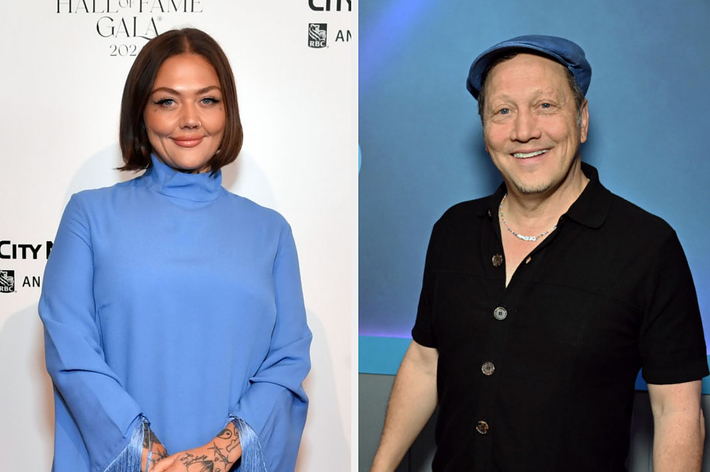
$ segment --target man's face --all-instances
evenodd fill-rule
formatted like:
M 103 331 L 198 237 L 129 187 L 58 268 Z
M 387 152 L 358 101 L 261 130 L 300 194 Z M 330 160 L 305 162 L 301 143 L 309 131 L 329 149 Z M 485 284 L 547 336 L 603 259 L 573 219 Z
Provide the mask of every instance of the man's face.
M 544 193 L 558 188 L 569 175 L 573 165 L 579 165 L 578 155 L 580 144 L 586 141 L 588 126 L 588 113 L 586 99 L 578 117 L 573 92 L 568 82 L 564 66 L 551 60 L 531 54 L 520 54 L 497 65 L 489 73 L 485 83 L 485 105 L 483 123 L 486 150 L 501 173 L 510 191 L 517 191 L 524 194 Z

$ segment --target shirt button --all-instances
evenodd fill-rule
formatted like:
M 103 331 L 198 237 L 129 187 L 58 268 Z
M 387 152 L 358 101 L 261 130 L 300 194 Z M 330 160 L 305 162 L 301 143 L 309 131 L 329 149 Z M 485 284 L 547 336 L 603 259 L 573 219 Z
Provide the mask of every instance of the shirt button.
M 476 428 L 477 432 L 483 435 L 487 434 L 489 430 L 489 426 L 487 422 L 483 421 L 478 421 L 477 424 Z
M 495 319 L 499 320 L 503 320 L 506 319 L 507 315 L 508 315 L 507 310 L 503 307 L 496 307 L 494 311 L 494 315 Z
M 503 263 L 503 255 L 499 254 L 495 254 L 492 258 L 492 264 L 494 267 L 498 267 L 502 265 Z
M 481 367 L 481 370 L 484 375 L 489 376 L 493 374 L 495 370 L 495 365 L 491 362 L 484 362 Z
M 487 214 L 489 218 L 492 218 L 492 212 L 490 208 L 487 210 Z

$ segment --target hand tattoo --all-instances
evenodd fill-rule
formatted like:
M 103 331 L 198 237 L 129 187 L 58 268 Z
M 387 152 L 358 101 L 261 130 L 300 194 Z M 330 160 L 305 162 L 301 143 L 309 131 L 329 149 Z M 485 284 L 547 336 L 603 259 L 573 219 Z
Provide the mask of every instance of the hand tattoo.
M 157 450 L 153 449 L 153 452 L 151 460 L 153 463 L 157 463 L 159 461 L 168 457 L 169 455 L 164 447 L 161 447 Z
M 192 453 L 188 452 L 179 458 L 186 472 L 227 472 L 238 458 L 233 452 L 240 446 L 239 435 L 234 431 L 225 427 L 217 436 L 210 445 L 206 447 L 209 453 L 196 455 Z M 230 454 L 235 457 L 230 458 Z
M 213 461 L 208 459 L 206 455 L 196 456 L 190 453 L 186 453 L 183 457 L 179 458 L 185 467 L 185 470 L 192 472 L 221 472 L 221 469 L 216 469 Z

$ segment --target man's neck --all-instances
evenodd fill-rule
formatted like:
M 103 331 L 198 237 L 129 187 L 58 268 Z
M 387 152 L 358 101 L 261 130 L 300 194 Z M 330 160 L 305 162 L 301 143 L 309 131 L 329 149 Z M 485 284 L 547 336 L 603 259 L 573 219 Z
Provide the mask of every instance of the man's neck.
M 505 182 L 509 192 L 504 205 L 505 219 L 518 232 L 525 234 L 531 234 L 548 228 L 557 223 L 559 219 L 579 197 L 590 180 L 582 172 L 579 160 L 570 170 L 569 174 L 559 185 L 544 192 L 536 193 L 522 193 L 510 183 Z

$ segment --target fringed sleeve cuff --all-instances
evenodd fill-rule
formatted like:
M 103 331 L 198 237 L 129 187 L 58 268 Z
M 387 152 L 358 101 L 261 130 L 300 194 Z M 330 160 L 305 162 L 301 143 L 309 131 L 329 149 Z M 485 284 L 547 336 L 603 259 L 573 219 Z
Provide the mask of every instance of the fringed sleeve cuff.
M 237 470 L 239 472 L 268 472 L 266 466 L 259 439 L 255 431 L 242 419 L 230 414 L 230 420 L 235 426 L 237 430 L 242 450 L 242 455 L 240 461 L 240 465 Z
M 141 460 L 145 435 L 149 429 L 149 422 L 143 417 L 141 417 L 135 428 L 135 430 L 129 443 L 106 469 L 103 472 L 141 472 Z

